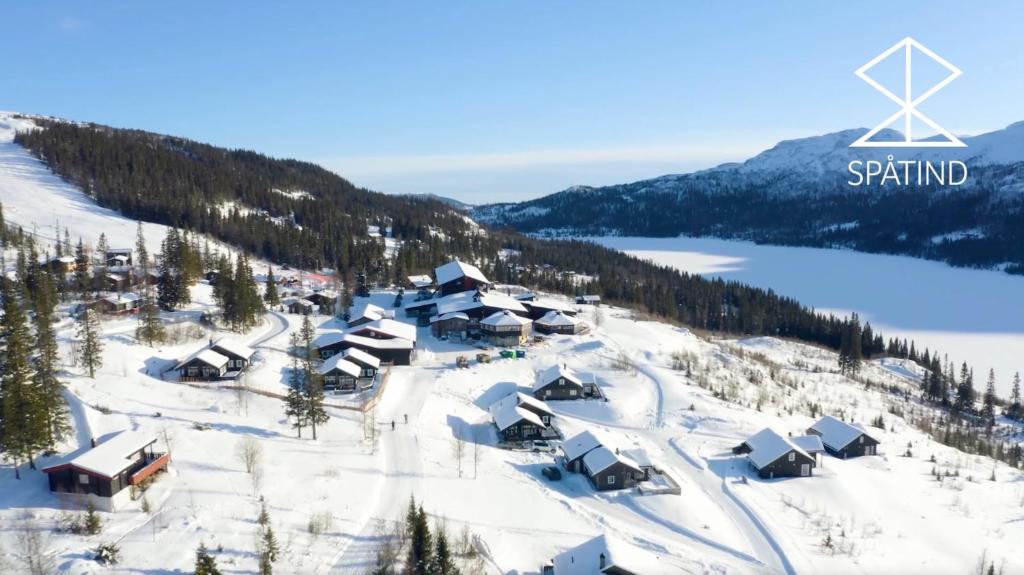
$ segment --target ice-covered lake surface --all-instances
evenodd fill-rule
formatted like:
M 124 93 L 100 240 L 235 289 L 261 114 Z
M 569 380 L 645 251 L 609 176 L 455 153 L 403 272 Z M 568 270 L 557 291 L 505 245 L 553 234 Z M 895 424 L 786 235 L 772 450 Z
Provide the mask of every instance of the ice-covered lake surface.
M 775 290 L 821 311 L 856 312 L 886 336 L 913 339 L 919 348 L 938 349 L 956 362 L 966 361 L 974 368 L 976 385 L 983 387 L 989 368 L 995 368 L 1000 394 L 1008 393 L 1013 372 L 1024 371 L 1024 277 L 993 271 L 956 268 L 937 262 L 906 257 L 861 253 L 855 251 L 759 245 L 748 242 L 703 238 L 598 237 L 586 239 L 665 265 L 706 276 L 715 276 Z

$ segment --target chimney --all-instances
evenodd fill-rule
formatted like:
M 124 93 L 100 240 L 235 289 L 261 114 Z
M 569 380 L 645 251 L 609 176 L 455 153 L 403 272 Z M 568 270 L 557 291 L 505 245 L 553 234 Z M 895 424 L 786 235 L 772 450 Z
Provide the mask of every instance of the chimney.
M 91 448 L 95 448 L 97 445 L 96 439 L 93 436 L 90 440 Z

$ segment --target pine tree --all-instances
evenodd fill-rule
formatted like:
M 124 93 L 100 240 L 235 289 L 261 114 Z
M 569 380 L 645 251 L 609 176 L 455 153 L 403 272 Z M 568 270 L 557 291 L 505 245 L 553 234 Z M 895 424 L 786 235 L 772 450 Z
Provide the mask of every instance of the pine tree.
M 20 479 L 19 464 L 27 461 L 34 468 L 34 457 L 47 435 L 46 420 L 40 408 L 40 402 L 33 381 L 34 374 L 31 363 L 31 336 L 22 304 L 11 281 L 0 275 L 0 297 L 3 301 L 3 316 L 0 322 L 0 339 L 6 347 L 3 358 L 3 368 L 0 372 L 0 453 L 13 463 L 16 478 Z
M 273 530 L 269 524 L 263 528 L 262 537 L 262 551 L 266 556 L 270 563 L 276 562 L 280 551 L 279 545 Z
M 272 271 L 272 267 L 268 267 L 264 293 L 264 300 L 268 306 L 277 306 L 280 302 L 275 279 Z
M 302 429 L 306 426 L 306 418 L 307 412 L 302 369 L 300 369 L 298 357 L 293 354 L 289 380 L 289 390 L 285 399 L 285 412 L 287 417 L 292 420 L 292 425 L 297 431 L 298 437 L 301 438 Z M 298 334 L 293 333 L 290 338 L 291 349 L 297 349 L 299 344 Z
M 136 338 L 147 345 L 152 346 L 156 343 L 161 343 L 165 340 L 166 334 L 164 326 L 160 316 L 160 312 L 159 307 L 154 300 L 151 286 L 145 285 L 142 291 L 138 319 L 139 323 L 136 329 Z
M 77 345 L 79 357 L 90 378 L 95 378 L 95 372 L 103 365 L 103 357 L 102 353 L 103 345 L 100 335 L 100 326 L 98 316 L 93 310 L 87 309 L 82 313 L 77 332 Z
M 416 511 L 412 519 L 411 529 L 407 526 L 409 530 L 409 548 L 406 560 L 405 573 L 409 575 L 431 575 L 429 570 L 433 560 L 433 550 L 432 539 L 426 515 L 421 505 Z
M 315 330 L 309 317 L 304 315 L 302 325 L 299 332 L 299 338 L 304 347 L 303 373 L 305 398 L 305 420 L 311 428 L 312 438 L 317 440 L 317 427 L 327 423 L 330 418 L 323 404 L 324 398 L 322 378 L 316 369 L 319 362 L 319 356 L 317 348 L 313 344 Z
M 58 377 L 58 360 L 59 350 L 53 325 L 54 313 L 57 301 L 57 294 L 52 277 L 45 269 L 35 266 L 36 273 L 34 281 L 38 286 L 31 292 L 36 334 L 35 342 L 37 354 L 35 363 L 34 386 L 39 402 L 41 413 L 45 421 L 46 432 L 45 451 L 53 451 L 58 441 L 71 431 L 68 419 L 68 411 L 63 395 L 63 384 Z
M 1021 388 L 1021 380 L 1020 373 L 1016 372 L 1014 377 L 1009 400 L 1008 415 L 1013 418 L 1020 419 L 1024 414 L 1022 411 Z
M 221 575 L 214 558 L 209 553 L 204 543 L 200 543 L 199 547 L 197 548 L 194 569 L 194 575 Z
M 75 266 L 74 276 L 75 290 L 81 297 L 85 297 L 91 289 L 91 277 L 89 271 L 90 260 L 80 237 L 75 250 Z
M 983 408 L 982 415 L 989 430 L 995 425 L 995 409 L 996 399 L 995 382 L 996 378 L 994 369 L 990 369 L 985 391 L 983 397 Z
M 964 362 L 961 367 L 960 380 L 958 384 L 956 397 L 955 408 L 959 413 L 969 413 L 973 410 L 974 396 L 973 381 L 966 362 Z
M 98 259 L 101 265 L 105 265 L 106 261 L 106 255 L 109 250 L 109 244 L 105 233 L 101 232 L 97 244 L 96 248 L 96 252 L 98 256 Z
M 140 269 L 140 273 L 145 276 L 148 270 L 149 258 L 144 232 L 143 225 L 140 220 L 137 224 L 135 250 L 136 252 L 134 260 L 135 265 Z
M 439 524 L 435 526 L 435 546 L 431 566 L 429 570 L 430 575 L 459 575 L 459 571 L 454 562 L 445 531 L 444 526 Z

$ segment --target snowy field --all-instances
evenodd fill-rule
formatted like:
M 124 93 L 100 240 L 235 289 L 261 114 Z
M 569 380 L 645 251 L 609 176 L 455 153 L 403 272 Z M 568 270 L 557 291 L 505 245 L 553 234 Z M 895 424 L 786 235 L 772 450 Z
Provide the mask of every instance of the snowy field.
M 700 238 L 587 237 L 602 245 L 692 273 L 723 278 L 771 289 L 820 310 L 847 313 L 854 310 L 886 336 L 913 339 L 919 351 L 926 347 L 946 353 L 956 362 L 967 361 L 980 375 L 995 367 L 999 392 L 1007 395 L 1013 373 L 1024 370 L 1024 278 L 995 271 L 954 268 L 942 263 L 906 257 L 860 253 L 855 251 L 761 245 L 748 242 Z

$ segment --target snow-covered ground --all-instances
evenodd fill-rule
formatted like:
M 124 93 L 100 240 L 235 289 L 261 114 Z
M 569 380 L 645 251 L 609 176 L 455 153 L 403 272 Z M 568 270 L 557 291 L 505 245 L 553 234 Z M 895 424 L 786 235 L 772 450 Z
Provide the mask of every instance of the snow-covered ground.
M 942 263 L 906 257 L 838 250 L 760 245 L 746 242 L 701 238 L 659 238 L 607 237 L 591 239 L 603 245 L 688 272 L 727 279 L 771 289 L 822 311 L 857 312 L 886 336 L 912 339 L 919 349 L 938 349 L 956 362 L 967 361 L 979 374 L 995 368 L 1000 394 L 1008 394 L 1013 373 L 1024 370 L 1024 282 L 1024 277 L 994 271 L 954 268 Z

